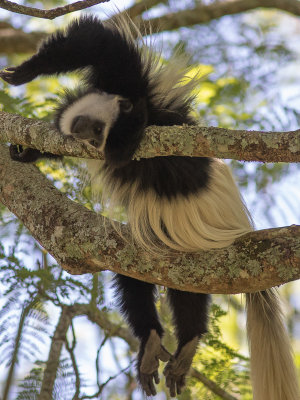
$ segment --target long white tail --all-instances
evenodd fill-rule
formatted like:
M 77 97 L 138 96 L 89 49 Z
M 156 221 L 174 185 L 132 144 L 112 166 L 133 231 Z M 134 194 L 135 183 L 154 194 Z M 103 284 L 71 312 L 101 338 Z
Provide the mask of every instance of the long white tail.
M 246 294 L 247 310 L 247 329 L 250 353 L 251 357 L 251 376 L 253 388 L 253 400 L 300 400 L 300 394 L 296 370 L 294 365 L 289 338 L 283 322 L 280 300 L 275 289 L 271 289 L 266 291 Z

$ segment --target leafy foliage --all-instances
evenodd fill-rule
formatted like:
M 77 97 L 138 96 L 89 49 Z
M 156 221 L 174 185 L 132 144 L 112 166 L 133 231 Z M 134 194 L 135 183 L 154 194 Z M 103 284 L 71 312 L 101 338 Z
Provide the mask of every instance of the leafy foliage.
M 43 372 L 43 363 L 39 362 L 38 361 L 34 367 L 33 367 L 29 373 L 19 385 L 20 390 L 17 395 L 16 400 L 37 400 L 40 390 L 42 382 Z
M 210 379 L 229 393 L 233 394 L 238 394 L 242 400 L 252 400 L 252 395 L 249 374 L 249 359 L 238 352 L 233 348 L 225 343 L 222 337 L 223 336 L 220 327 L 220 319 L 228 314 L 214 303 L 211 307 L 210 320 L 210 328 L 202 343 L 196 359 L 197 365 L 201 365 L 200 370 Z M 215 395 L 202 385 L 201 388 L 195 381 L 194 384 L 198 389 L 197 394 L 200 398 L 204 398 L 208 400 L 216 398 Z

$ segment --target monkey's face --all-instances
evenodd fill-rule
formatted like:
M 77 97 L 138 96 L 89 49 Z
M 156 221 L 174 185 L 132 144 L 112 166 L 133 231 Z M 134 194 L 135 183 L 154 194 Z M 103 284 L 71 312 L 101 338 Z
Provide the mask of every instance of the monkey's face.
M 75 94 L 67 93 L 66 101 L 58 111 L 56 124 L 61 132 L 66 135 L 70 135 L 104 152 L 105 158 L 108 163 L 120 166 L 130 160 L 140 141 L 147 122 L 147 108 L 145 99 L 139 99 L 133 102 L 118 95 L 102 92 L 95 90 L 86 91 L 88 92 Z
M 100 150 L 104 149 L 106 140 L 110 129 L 120 113 L 120 103 L 123 99 L 116 95 L 108 94 L 104 92 L 96 91 L 89 91 L 84 94 L 80 93 L 77 97 L 74 96 L 64 107 L 58 117 L 58 127 L 63 134 L 72 136 L 85 142 L 90 145 L 94 146 Z
M 74 117 L 72 121 L 70 130 L 72 135 L 73 136 L 79 139 L 88 141 L 88 143 L 97 148 L 100 148 L 102 144 L 104 139 L 105 123 L 100 120 L 91 118 L 89 115 L 79 115 Z
M 70 131 L 73 136 L 79 139 L 87 141 L 91 145 L 99 149 L 103 149 L 105 146 L 105 142 L 116 119 L 120 118 L 121 114 L 129 114 L 133 108 L 133 104 L 127 99 L 120 98 L 119 96 L 115 96 L 110 99 L 111 95 L 101 94 L 96 100 L 97 108 L 93 103 L 89 109 L 85 109 L 85 114 L 74 117 L 71 123 Z M 96 108 L 96 111 L 91 109 Z M 116 114 L 119 117 L 115 117 Z

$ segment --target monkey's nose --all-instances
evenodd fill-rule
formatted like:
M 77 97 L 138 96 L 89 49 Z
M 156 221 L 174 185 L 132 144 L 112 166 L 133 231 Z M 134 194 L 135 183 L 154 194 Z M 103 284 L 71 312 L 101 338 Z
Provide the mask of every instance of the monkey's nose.
M 93 139 L 89 141 L 89 144 L 96 148 L 99 148 L 101 146 L 102 142 L 102 140 L 97 140 Z

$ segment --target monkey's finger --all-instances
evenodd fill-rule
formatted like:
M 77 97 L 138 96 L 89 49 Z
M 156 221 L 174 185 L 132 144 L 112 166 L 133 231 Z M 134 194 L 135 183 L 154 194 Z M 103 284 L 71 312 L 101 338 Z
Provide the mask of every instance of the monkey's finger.
M 149 386 L 148 387 L 148 382 L 146 376 L 143 374 L 141 374 L 140 379 L 140 383 L 147 396 L 151 396 L 151 392 Z
M 170 387 L 169 385 L 170 395 L 172 397 L 176 397 L 176 380 L 172 377 L 170 380 Z
M 156 390 L 154 384 L 153 385 L 152 375 L 145 374 L 141 374 L 140 378 L 140 382 L 143 389 L 145 391 L 147 396 L 155 396 L 156 394 Z
M 171 398 L 176 396 L 176 389 L 174 377 L 170 374 L 167 373 L 165 374 L 166 378 L 166 385 L 169 389 Z
M 153 374 L 154 380 L 157 385 L 160 381 L 159 375 L 158 372 L 159 371 L 155 371 Z
M 177 394 L 180 395 L 183 387 L 184 387 L 184 376 L 181 376 L 177 378 L 176 382 L 176 386 Z
M 156 395 L 156 390 L 153 382 L 153 378 L 151 374 L 149 377 L 149 386 L 151 393 L 153 396 Z

